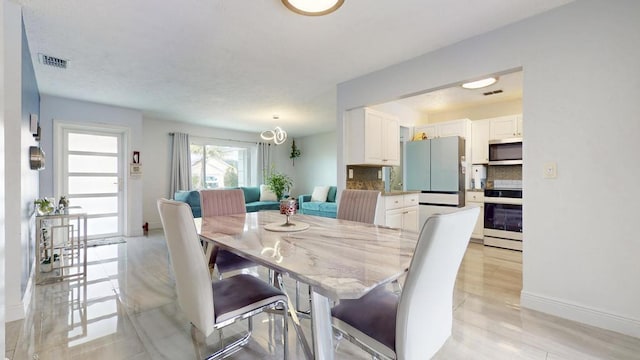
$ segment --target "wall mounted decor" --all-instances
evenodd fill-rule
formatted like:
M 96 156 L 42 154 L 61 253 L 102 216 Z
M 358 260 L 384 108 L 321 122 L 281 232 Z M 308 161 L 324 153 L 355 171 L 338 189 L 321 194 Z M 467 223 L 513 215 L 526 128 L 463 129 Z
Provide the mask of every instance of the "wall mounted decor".
M 40 147 L 35 146 L 31 146 L 29 149 L 29 153 L 30 167 L 33 170 L 40 170 L 44 169 L 45 165 L 45 154 Z
M 30 131 L 34 137 L 35 135 L 36 137 L 38 130 L 38 115 L 36 114 L 30 114 Z

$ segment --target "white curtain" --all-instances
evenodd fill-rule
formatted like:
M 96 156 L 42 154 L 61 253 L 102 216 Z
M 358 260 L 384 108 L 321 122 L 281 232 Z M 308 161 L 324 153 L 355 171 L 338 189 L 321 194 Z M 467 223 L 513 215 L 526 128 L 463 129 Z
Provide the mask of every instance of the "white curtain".
M 181 190 L 191 190 L 192 186 L 191 181 L 191 165 L 190 148 L 189 135 L 182 133 L 173 133 L 171 169 L 170 190 L 170 195 L 172 199 L 176 191 Z
M 270 149 L 271 143 L 258 143 L 258 175 L 257 179 L 259 184 L 264 184 L 264 180 L 268 175 L 270 170 L 271 162 L 271 154 Z

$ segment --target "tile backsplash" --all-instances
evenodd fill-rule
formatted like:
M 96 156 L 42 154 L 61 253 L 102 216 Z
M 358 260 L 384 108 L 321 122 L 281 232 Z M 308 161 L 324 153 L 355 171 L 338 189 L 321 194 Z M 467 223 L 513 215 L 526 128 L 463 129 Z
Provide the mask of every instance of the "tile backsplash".
M 487 172 L 487 187 L 493 187 L 494 180 L 522 180 L 522 165 L 511 165 L 497 166 L 493 166 L 489 166 Z
M 382 171 L 382 167 L 354 166 L 347 166 L 347 173 L 348 175 L 350 170 L 353 171 L 353 178 L 351 179 L 347 178 L 346 189 L 370 190 L 377 190 L 384 191 L 384 181 L 378 177 Z

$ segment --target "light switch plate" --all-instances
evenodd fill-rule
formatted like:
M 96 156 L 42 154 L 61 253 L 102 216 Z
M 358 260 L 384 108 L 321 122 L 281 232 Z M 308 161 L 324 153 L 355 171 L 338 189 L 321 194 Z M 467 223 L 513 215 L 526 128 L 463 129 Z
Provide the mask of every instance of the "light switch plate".
M 551 179 L 557 178 L 557 163 L 555 162 L 549 162 L 544 164 L 543 170 L 543 174 L 544 178 Z

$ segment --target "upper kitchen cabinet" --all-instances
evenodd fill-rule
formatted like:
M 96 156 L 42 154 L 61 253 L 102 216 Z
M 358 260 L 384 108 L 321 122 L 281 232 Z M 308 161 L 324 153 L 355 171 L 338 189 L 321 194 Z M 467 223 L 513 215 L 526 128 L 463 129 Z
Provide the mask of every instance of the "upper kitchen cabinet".
M 490 140 L 495 140 L 511 138 L 523 136 L 522 126 L 523 122 L 521 113 L 517 115 L 513 115 L 494 118 L 490 120 Z
M 392 115 L 367 108 L 358 108 L 346 112 L 345 117 L 345 133 L 346 165 L 367 165 L 396 166 L 400 165 L 400 152 L 399 123 L 398 118 Z
M 472 122 L 471 127 L 471 142 L 472 146 L 471 153 L 472 164 L 488 164 L 488 144 L 490 136 L 490 120 L 478 120 Z
M 419 133 L 424 132 L 429 139 L 437 138 L 441 137 L 458 136 L 466 139 L 469 131 L 469 119 L 461 119 L 459 120 L 455 120 L 426 125 L 420 126 L 416 126 L 414 129 L 414 133 Z

